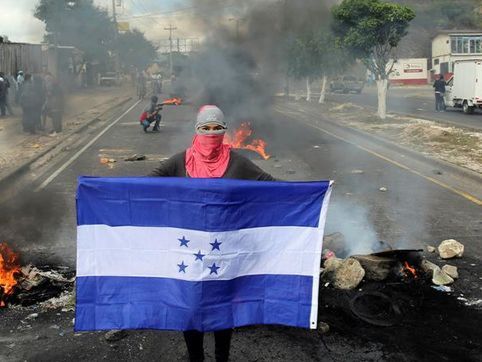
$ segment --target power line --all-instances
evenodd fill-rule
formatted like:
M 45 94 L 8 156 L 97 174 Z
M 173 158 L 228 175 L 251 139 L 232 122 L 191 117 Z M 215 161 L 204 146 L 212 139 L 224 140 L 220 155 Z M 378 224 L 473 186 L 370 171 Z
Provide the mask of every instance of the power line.
M 126 18 L 130 19 L 148 17 L 155 17 L 163 15 L 167 15 L 175 13 L 192 11 L 196 9 L 200 9 L 202 7 L 198 6 L 193 6 L 189 7 L 178 9 L 160 12 L 152 12 L 146 11 L 146 13 L 137 15 L 133 15 L 126 17 Z M 232 8 L 237 6 L 235 5 L 228 5 L 224 7 L 227 8 Z M 226 0 L 221 0 L 218 2 L 222 2 Z M 213 6 L 217 6 L 219 5 L 213 4 Z M 148 10 L 144 7 L 143 6 L 144 10 Z M 131 0 L 132 3 L 135 0 Z

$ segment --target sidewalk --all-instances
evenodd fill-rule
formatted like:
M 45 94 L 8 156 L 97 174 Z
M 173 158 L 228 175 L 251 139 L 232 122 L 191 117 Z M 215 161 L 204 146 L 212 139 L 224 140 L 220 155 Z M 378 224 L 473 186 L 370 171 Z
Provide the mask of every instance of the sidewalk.
M 126 87 L 119 87 L 103 88 L 93 88 L 76 92 L 68 96 L 66 100 L 65 112 L 63 120 L 63 132 L 53 135 L 47 134 L 52 128 L 50 120 L 47 120 L 47 131 L 41 134 L 30 135 L 22 131 L 22 110 L 18 107 L 14 107 L 15 116 L 0 119 L 0 180 L 17 167 L 40 154 L 54 145 L 64 140 L 74 132 L 98 117 L 117 104 L 127 100 L 135 94 L 133 89 Z

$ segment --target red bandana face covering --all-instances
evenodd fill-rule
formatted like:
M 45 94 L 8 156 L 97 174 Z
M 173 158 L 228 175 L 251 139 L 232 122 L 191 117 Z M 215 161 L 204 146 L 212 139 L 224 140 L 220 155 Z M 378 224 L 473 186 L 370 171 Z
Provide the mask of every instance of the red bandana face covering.
M 230 145 L 223 144 L 224 134 L 218 135 L 195 135 L 193 141 L 192 146 L 186 150 L 186 155 L 185 164 L 188 175 L 193 178 L 220 178 L 225 174 L 230 160 Z

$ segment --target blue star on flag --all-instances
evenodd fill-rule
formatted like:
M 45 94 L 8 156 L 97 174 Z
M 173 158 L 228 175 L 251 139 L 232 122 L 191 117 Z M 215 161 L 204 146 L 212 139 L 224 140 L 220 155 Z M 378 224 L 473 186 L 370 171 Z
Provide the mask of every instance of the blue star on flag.
M 179 273 L 182 272 L 186 273 L 185 269 L 189 266 L 187 265 L 185 265 L 183 260 L 181 264 L 177 264 L 179 268 Z
M 188 247 L 188 242 L 189 244 L 190 240 L 187 240 L 184 235 L 181 239 L 178 239 L 180 242 L 181 243 L 180 246 L 184 246 Z
M 206 255 L 204 253 L 203 255 L 199 249 L 198 253 L 192 254 L 196 257 L 195 262 L 196 260 L 200 260 L 202 261 L 204 256 Z
M 216 250 L 216 249 L 220 251 L 220 247 L 219 247 L 222 243 L 223 242 L 218 242 L 216 238 L 215 241 L 212 243 L 209 244 L 212 245 L 212 251 Z
M 220 267 L 216 266 L 216 265 L 214 262 L 213 265 L 208 267 L 210 270 L 210 274 L 216 274 L 216 275 L 218 274 L 217 271 Z

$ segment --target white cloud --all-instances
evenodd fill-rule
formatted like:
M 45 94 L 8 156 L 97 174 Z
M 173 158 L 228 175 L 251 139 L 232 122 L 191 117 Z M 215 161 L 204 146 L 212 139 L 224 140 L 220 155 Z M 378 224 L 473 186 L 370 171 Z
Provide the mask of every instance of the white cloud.
M 17 42 L 23 42 L 38 43 L 42 41 L 44 32 L 44 24 L 33 16 L 36 1 L 28 0 L 0 0 L 0 35 L 6 35 L 10 41 Z
M 179 28 L 173 37 L 199 37 L 203 35 L 200 33 L 201 27 L 198 21 L 192 17 L 193 13 L 190 10 L 171 13 L 172 9 L 186 9 L 193 5 L 187 0 L 169 0 L 161 2 L 158 0 L 123 0 L 123 6 L 117 9 L 120 21 L 124 19 L 130 22 L 132 28 L 137 28 L 145 33 L 148 38 L 152 40 L 167 39 L 169 34 L 163 29 L 171 23 Z M 39 0 L 0 0 L 0 35 L 6 35 L 10 41 L 19 42 L 40 43 L 43 39 L 45 31 L 44 23 L 40 21 L 33 16 L 34 10 Z M 112 0 L 93 0 L 96 4 L 111 11 Z M 161 15 L 153 17 L 132 18 L 132 15 L 137 15 L 147 13 L 161 13 Z

